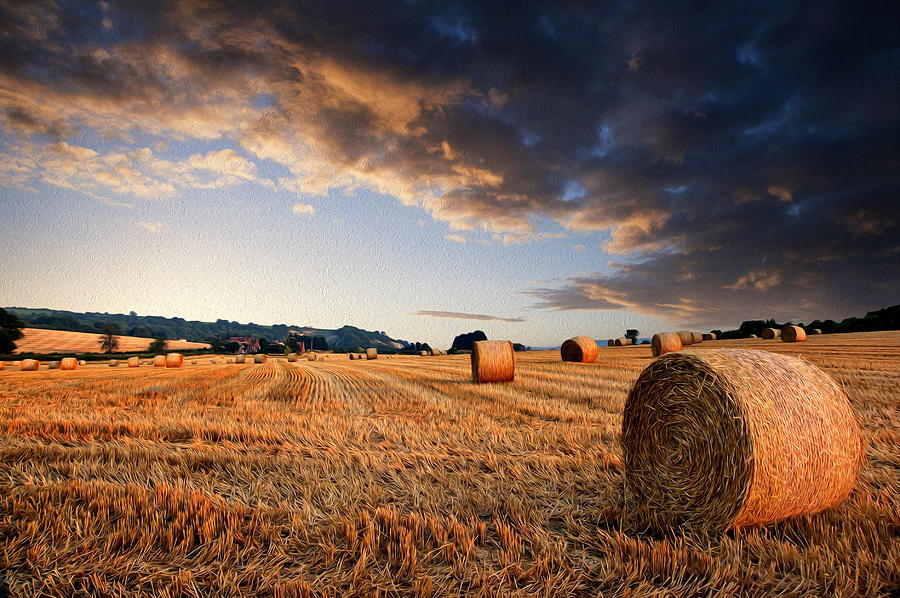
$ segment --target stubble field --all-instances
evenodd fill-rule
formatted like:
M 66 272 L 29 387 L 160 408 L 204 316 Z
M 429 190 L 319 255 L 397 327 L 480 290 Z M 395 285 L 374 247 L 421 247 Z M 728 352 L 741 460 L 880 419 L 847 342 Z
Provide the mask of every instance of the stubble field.
M 595 364 L 563 364 L 555 351 L 520 353 L 515 383 L 479 386 L 470 382 L 469 356 L 414 357 L 353 361 L 339 354 L 317 362 L 211 365 L 206 358 L 180 369 L 85 367 L 76 371 L 0 372 L 0 568 L 14 596 L 83 596 L 538 595 L 542 596 L 709 595 L 897 595 L 900 584 L 900 332 L 815 336 L 797 345 L 764 340 L 704 342 L 699 349 L 739 346 L 799 354 L 831 374 L 847 390 L 861 426 L 867 454 L 857 487 L 844 505 L 824 513 L 727 534 L 705 544 L 638 533 L 623 525 L 623 459 L 618 440 L 628 388 L 651 359 L 649 346 L 602 348 Z

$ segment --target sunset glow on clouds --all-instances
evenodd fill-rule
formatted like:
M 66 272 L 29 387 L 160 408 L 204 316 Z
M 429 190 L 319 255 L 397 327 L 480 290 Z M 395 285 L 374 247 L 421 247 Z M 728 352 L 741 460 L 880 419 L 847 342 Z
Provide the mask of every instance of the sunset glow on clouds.
M 375 296 L 415 272 L 413 288 L 382 318 L 394 325 L 393 336 L 450 337 L 452 330 L 408 313 L 442 306 L 460 313 L 500 313 L 501 332 L 540 345 L 559 341 L 553 327 L 591 328 L 596 337 L 622 334 L 618 324 L 728 326 L 750 317 L 841 317 L 900 302 L 900 239 L 898 147 L 900 52 L 890 17 L 835 4 L 818 6 L 811 13 L 792 6 L 722 5 L 705 14 L 627 4 L 563 9 L 552 3 L 522 3 L 514 12 L 486 3 L 422 3 L 364 8 L 336 1 L 313 9 L 209 1 L 163 4 L 27 2 L 1 8 L 8 32 L 0 41 L 0 206 L 16 215 L 3 230 L 7 250 L 42 230 L 35 209 L 100 201 L 94 224 L 111 230 L 126 220 L 166 242 L 212 244 L 234 252 L 240 229 L 221 239 L 242 205 L 249 208 L 244 226 L 260 239 L 241 244 L 285 249 L 343 242 L 393 256 L 397 263 L 371 264 Z M 294 301 L 290 284 L 315 287 L 325 305 L 345 305 L 343 293 L 360 277 L 339 267 L 300 271 L 287 257 L 262 274 L 239 262 L 217 274 L 246 282 L 282 280 L 280 306 Z M 288 317 L 319 326 L 365 322 L 354 310 L 299 304 L 294 312 L 266 307 L 245 317 L 264 322 Z M 74 309 L 60 294 L 44 294 L 26 284 L 0 302 Z M 198 303 L 147 303 L 146 310 L 197 318 Z M 66 231 L 78 245 L 105 231 Z M 381 217 L 399 228 L 389 236 L 373 226 Z

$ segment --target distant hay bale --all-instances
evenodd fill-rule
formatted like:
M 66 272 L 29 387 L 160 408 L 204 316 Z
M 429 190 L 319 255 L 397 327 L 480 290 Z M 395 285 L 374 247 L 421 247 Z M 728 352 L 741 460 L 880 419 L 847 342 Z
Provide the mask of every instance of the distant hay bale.
M 809 330 L 809 334 L 814 335 L 820 335 L 822 334 L 822 330 L 817 328 Z
M 366 359 L 368 360 L 372 360 L 377 359 L 378 355 L 377 348 L 367 348 L 366 351 Z
M 156 355 L 153 360 L 153 367 L 166 367 L 166 355 Z
M 784 342 L 801 342 L 806 340 L 806 333 L 800 326 L 788 326 L 781 330 L 781 340 Z
M 308 356 L 308 361 L 316 361 L 318 357 L 317 356 L 315 353 L 310 353 Z
M 717 336 L 713 333 L 706 333 L 702 334 L 702 340 L 705 341 L 709 341 L 716 340 Z
M 184 358 L 182 354 L 176 353 L 170 353 L 165 356 L 165 366 L 168 368 L 178 368 L 182 367 L 184 362 Z
M 293 352 L 288 354 L 287 358 L 288 362 L 297 362 L 298 360 L 298 354 Z
M 626 504 L 630 515 L 656 529 L 711 533 L 774 521 L 792 516 L 815 513 L 845 501 L 855 483 L 863 456 L 859 427 L 846 394 L 830 376 L 808 362 L 786 355 L 743 349 L 714 349 L 702 351 L 690 350 L 664 355 L 644 369 L 628 395 L 623 416 L 622 445 L 625 457 Z
M 108 363 L 108 366 L 111 367 L 117 367 L 119 363 L 118 360 L 114 359 L 110 359 Z
M 86 365 L 86 361 L 85 360 L 81 360 L 78 362 L 79 366 L 84 366 Z
M 191 365 L 197 365 L 197 360 L 191 360 Z
M 754 339 L 758 339 L 759 337 L 755 334 L 751 334 L 746 338 Z
M 766 328 L 762 330 L 760 335 L 763 339 L 770 340 L 780 337 L 781 332 L 779 329 L 773 328 Z
M 651 346 L 653 357 L 658 357 L 667 353 L 676 351 L 680 351 L 683 347 L 680 336 L 676 333 L 657 333 L 652 337 Z
M 217 359 L 211 359 L 210 358 L 209 363 L 215 365 L 219 363 Z
M 615 339 L 609 339 L 607 345 L 608 347 L 612 347 L 615 346 Z
M 240 364 L 244 364 L 246 359 L 246 356 L 242 354 L 235 356 L 235 363 Z
M 615 339 L 614 344 L 616 346 L 625 346 L 630 344 L 629 341 L 630 339 L 624 337 L 620 337 L 620 338 Z
M 687 331 L 679 331 L 675 333 L 680 337 L 683 348 L 693 344 L 694 340 L 693 332 Z
M 132 357 L 127 360 L 127 364 L 129 368 L 133 368 L 141 366 L 140 365 L 140 361 L 138 357 Z
M 235 363 L 235 360 L 232 358 L 226 358 L 226 364 L 231 364 Z
M 428 352 L 424 350 L 421 350 L 419 353 L 420 356 L 428 356 Z
M 595 341 L 591 338 L 587 336 L 576 336 L 565 341 L 561 346 L 560 351 L 562 361 L 569 362 L 590 363 L 594 362 L 598 354 L 598 347 Z
M 704 339 L 702 334 L 698 332 L 692 332 L 693 339 L 693 344 L 697 344 L 702 343 Z
M 78 359 L 69 357 L 71 358 L 63 358 L 60 362 L 60 370 L 76 370 L 78 366 Z
M 50 361 L 48 364 L 48 369 L 60 369 L 60 366 L 61 362 L 57 360 L 53 360 L 55 361 Z
M 477 383 L 492 382 L 505 382 L 514 380 L 516 359 L 512 343 L 508 341 L 487 341 L 474 341 L 471 356 L 471 361 L 473 381 Z
M 38 371 L 40 367 L 40 361 L 32 359 L 26 359 L 20 361 L 20 371 Z
M 263 364 L 267 362 L 268 356 L 265 354 L 262 354 L 258 353 L 254 355 L 254 363 L 259 364 Z

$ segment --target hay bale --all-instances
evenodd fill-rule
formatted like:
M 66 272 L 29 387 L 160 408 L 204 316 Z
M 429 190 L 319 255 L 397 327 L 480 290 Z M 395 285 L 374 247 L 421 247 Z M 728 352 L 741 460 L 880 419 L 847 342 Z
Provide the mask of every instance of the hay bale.
M 614 344 L 616 346 L 625 346 L 629 344 L 629 339 L 628 339 L 624 337 L 620 337 L 620 338 L 615 339 Z
M 56 360 L 55 360 L 48 363 L 48 369 L 59 369 L 60 367 L 60 361 Z
M 424 350 L 423 350 L 419 352 L 420 357 L 421 356 L 428 356 L 428 352 Z
M 184 360 L 183 355 L 178 353 L 170 353 L 165 356 L 165 367 L 170 368 L 179 368 L 183 366 Z
M 515 354 L 512 343 L 508 341 L 486 341 L 475 341 L 471 353 L 472 379 L 477 383 L 488 382 L 500 382 L 513 381 L 515 376 Z
M 781 332 L 781 340 L 784 342 L 801 342 L 806 340 L 806 333 L 800 326 L 786 326 Z
M 127 360 L 127 364 L 129 368 L 135 368 L 140 366 L 140 361 L 138 357 L 132 357 Z
M 310 353 L 307 358 L 309 362 L 310 361 L 315 361 L 319 358 L 318 357 L 315 353 Z
M 287 358 L 288 362 L 297 362 L 298 360 L 298 354 L 293 352 L 288 354 Z
M 746 338 L 753 339 L 758 339 L 759 337 L 755 334 L 751 334 Z
M 692 332 L 693 339 L 693 344 L 697 344 L 702 343 L 704 339 L 702 334 L 698 332 Z
M 625 458 L 626 499 L 631 515 L 659 530 L 684 528 L 691 533 L 715 533 L 819 511 L 840 504 L 854 487 L 863 456 L 859 427 L 846 394 L 834 380 L 812 364 L 790 356 L 744 349 L 715 349 L 672 353 L 655 360 L 643 371 L 629 393 L 624 410 L 622 441 Z
M 683 348 L 693 344 L 693 333 L 689 331 L 679 331 L 675 333 L 680 337 Z
M 369 360 L 377 359 L 378 355 L 377 349 L 375 348 L 367 348 L 366 351 L 366 359 Z
M 235 363 L 235 359 L 231 358 L 227 358 L 226 360 L 226 364 L 231 364 Z
M 191 365 L 197 365 L 197 360 L 191 360 Z
M 595 341 L 591 338 L 587 336 L 577 336 L 565 341 L 561 346 L 560 352 L 562 361 L 567 362 L 571 362 L 590 363 L 594 362 L 598 354 L 598 347 Z
M 607 345 L 608 347 L 612 347 L 615 346 L 615 339 L 609 339 Z
M 265 364 L 268 358 L 266 354 L 255 354 L 254 357 L 254 363 L 259 364 Z
M 81 360 L 78 362 L 79 366 L 84 366 L 86 365 L 86 361 L 85 360 Z
M 816 328 L 814 329 L 809 330 L 808 334 L 815 335 L 821 335 L 823 330 Z
M 242 354 L 235 356 L 235 363 L 240 364 L 244 364 L 246 359 L 246 356 Z
M 709 341 L 716 340 L 717 336 L 713 333 L 706 333 L 702 334 L 702 340 L 705 341 Z
M 153 360 L 153 367 L 166 367 L 166 355 L 156 355 Z
M 108 363 L 108 366 L 111 367 L 117 367 L 118 365 L 118 360 L 114 359 L 110 359 Z
M 70 358 L 63 358 L 59 363 L 59 369 L 64 370 L 76 370 L 78 366 L 78 360 L 75 358 L 68 357 Z
M 766 328 L 761 331 L 761 336 L 763 339 L 770 340 L 780 337 L 781 331 L 775 328 Z
M 26 359 L 20 361 L 20 371 L 38 371 L 40 367 L 40 361 L 32 359 Z
M 680 351 L 683 347 L 680 336 L 676 333 L 657 333 L 652 337 L 651 346 L 653 357 L 658 357 L 664 354 L 676 351 Z
M 23 363 L 19 360 L 16 360 L 12 362 L 12 366 L 16 367 L 20 367 L 22 364 Z
M 217 359 L 213 359 L 209 360 L 209 363 L 215 365 L 219 363 Z

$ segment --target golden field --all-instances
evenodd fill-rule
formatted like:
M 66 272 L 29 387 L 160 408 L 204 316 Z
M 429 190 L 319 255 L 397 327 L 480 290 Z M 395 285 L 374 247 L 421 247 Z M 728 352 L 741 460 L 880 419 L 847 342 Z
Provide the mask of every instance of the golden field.
M 623 405 L 631 384 L 651 358 L 649 345 L 602 348 L 595 364 L 561 363 L 558 351 L 519 353 L 515 383 L 476 385 L 470 381 L 469 356 L 397 357 L 355 362 L 340 354 L 316 362 L 212 365 L 206 357 L 180 369 L 87 366 L 74 371 L 19 372 L 7 366 L 0 374 L 0 563 L 14 596 L 254 596 L 370 595 L 465 596 L 469 595 L 578 596 L 678 595 L 891 596 L 900 590 L 900 332 L 816 336 L 797 344 L 760 340 L 703 342 L 697 349 L 738 346 L 798 354 L 824 369 L 846 389 L 862 428 L 867 454 L 856 489 L 844 505 L 823 513 L 726 534 L 702 545 L 679 537 L 661 538 L 623 528 L 623 460 L 619 442 Z
M 27 328 L 22 328 L 23 338 L 16 341 L 16 353 L 79 353 L 100 352 L 100 334 L 96 334 L 68 331 Z M 118 352 L 139 352 L 146 351 L 153 339 L 149 338 L 117 335 L 119 341 Z M 210 347 L 205 343 L 201 343 L 173 340 L 169 340 L 166 345 L 168 351 L 179 351 Z

